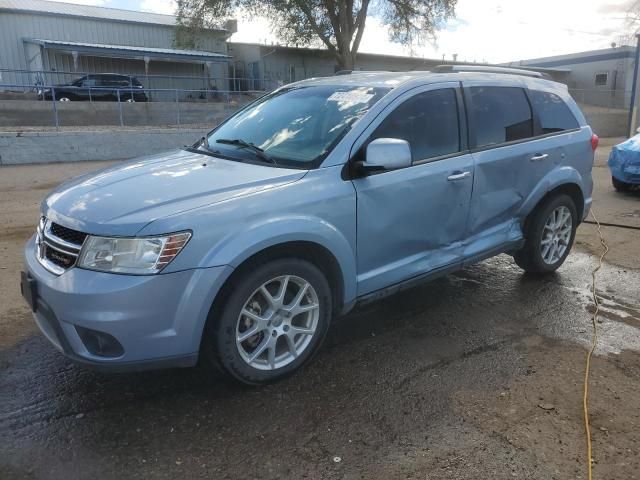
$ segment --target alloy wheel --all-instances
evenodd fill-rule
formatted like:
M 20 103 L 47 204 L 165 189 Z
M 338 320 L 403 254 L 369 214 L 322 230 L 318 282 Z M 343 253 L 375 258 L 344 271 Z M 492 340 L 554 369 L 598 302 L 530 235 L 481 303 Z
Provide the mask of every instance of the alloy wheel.
M 552 211 L 547 219 L 543 228 L 542 237 L 540 244 L 540 250 L 543 261 L 548 265 L 552 265 L 556 263 L 562 258 L 566 251 L 571 238 L 573 223 L 572 216 L 570 210 L 565 206 L 559 206 Z
M 242 359 L 251 367 L 261 370 L 273 370 L 281 368 L 295 361 L 309 346 L 317 330 L 320 313 L 320 305 L 317 293 L 311 284 L 300 276 L 286 275 L 274 278 L 264 283 L 252 293 L 245 303 L 239 315 L 236 327 L 236 345 Z

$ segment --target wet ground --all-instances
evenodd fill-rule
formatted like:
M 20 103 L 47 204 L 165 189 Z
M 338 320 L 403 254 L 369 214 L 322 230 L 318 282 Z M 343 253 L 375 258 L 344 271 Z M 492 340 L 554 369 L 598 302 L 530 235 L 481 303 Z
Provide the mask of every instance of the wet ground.
M 582 406 L 582 383 L 585 355 L 591 332 L 589 287 L 598 244 L 592 225 L 582 226 L 575 251 L 557 274 L 543 279 L 524 276 L 508 256 L 497 257 L 471 268 L 360 309 L 334 322 L 324 348 L 305 370 L 278 384 L 256 390 L 234 386 L 204 367 L 134 374 L 104 375 L 75 366 L 62 357 L 36 332 L 17 292 L 20 247 L 37 221 L 37 203 L 51 184 L 88 167 L 79 165 L 0 169 L 0 197 L 5 231 L 0 233 L 0 287 L 6 294 L 0 304 L 0 479 L 33 478 L 192 478 L 501 479 L 524 478 L 547 479 L 586 478 Z M 640 288 L 639 231 L 608 227 L 604 233 L 613 249 L 597 283 L 603 302 L 599 344 L 592 367 L 591 392 L 595 479 L 640 479 Z M 628 213 L 640 208 L 640 197 L 616 195 L 609 186 L 606 169 L 597 167 L 596 206 L 605 222 L 640 222 Z

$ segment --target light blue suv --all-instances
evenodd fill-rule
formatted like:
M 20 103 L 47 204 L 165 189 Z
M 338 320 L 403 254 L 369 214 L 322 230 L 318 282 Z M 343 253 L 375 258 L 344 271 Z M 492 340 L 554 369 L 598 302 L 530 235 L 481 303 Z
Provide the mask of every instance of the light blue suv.
M 590 210 L 592 186 L 591 171 L 597 139 L 565 87 L 529 72 L 493 72 L 358 73 L 305 81 L 283 87 L 241 110 L 191 147 L 138 159 L 66 182 L 44 200 L 38 232 L 26 245 L 21 287 L 42 332 L 62 353 L 79 362 L 115 370 L 191 366 L 202 356 L 242 383 L 260 384 L 281 378 L 306 363 L 321 344 L 333 317 L 348 312 L 352 307 L 502 253 L 510 253 L 525 271 L 540 274 L 556 271 L 568 256 L 577 226 Z

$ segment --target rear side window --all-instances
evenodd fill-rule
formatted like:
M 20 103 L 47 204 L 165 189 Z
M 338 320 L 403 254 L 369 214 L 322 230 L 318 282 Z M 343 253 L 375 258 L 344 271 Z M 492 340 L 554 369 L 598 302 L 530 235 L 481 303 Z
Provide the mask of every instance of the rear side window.
M 128 86 L 129 82 L 127 77 L 119 76 L 103 76 L 102 79 L 103 85 L 113 87 L 124 86 Z
M 411 147 L 413 161 L 424 160 L 458 152 L 460 147 L 458 111 L 455 89 L 441 89 L 420 93 L 407 100 L 390 113 L 374 132 L 370 139 L 385 138 L 395 138 L 407 140 Z
M 577 120 L 564 101 L 558 96 L 552 93 L 532 90 L 530 90 L 529 94 L 532 104 L 538 115 L 543 134 L 558 132 L 579 128 Z
M 533 122 L 531 109 L 524 90 L 516 87 L 471 87 L 469 91 L 471 99 L 470 117 L 476 133 L 476 147 L 480 147 L 529 138 L 533 136 Z

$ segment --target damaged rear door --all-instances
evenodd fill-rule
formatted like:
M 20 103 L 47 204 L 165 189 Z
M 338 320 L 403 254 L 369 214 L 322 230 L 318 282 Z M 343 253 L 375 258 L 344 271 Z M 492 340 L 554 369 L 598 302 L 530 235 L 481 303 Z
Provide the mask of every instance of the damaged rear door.
M 545 174 L 552 168 L 552 156 L 548 150 L 548 143 L 545 139 L 532 141 L 537 123 L 524 87 L 511 80 L 503 81 L 493 80 L 491 84 L 480 82 L 463 82 L 463 86 L 469 121 L 469 142 L 474 161 L 474 182 L 464 254 L 465 258 L 472 258 L 521 239 L 522 235 L 518 213 L 522 204 Z
M 412 165 L 406 168 L 376 173 L 352 180 L 357 194 L 357 237 L 358 295 L 364 295 L 446 266 L 455 265 L 461 262 L 460 245 L 464 237 L 473 181 L 473 161 L 466 144 L 466 124 L 458 81 L 415 88 L 395 100 L 364 133 L 364 140 L 355 157 L 362 159 L 368 143 L 376 138 L 395 138 L 409 141 L 412 154 Z

